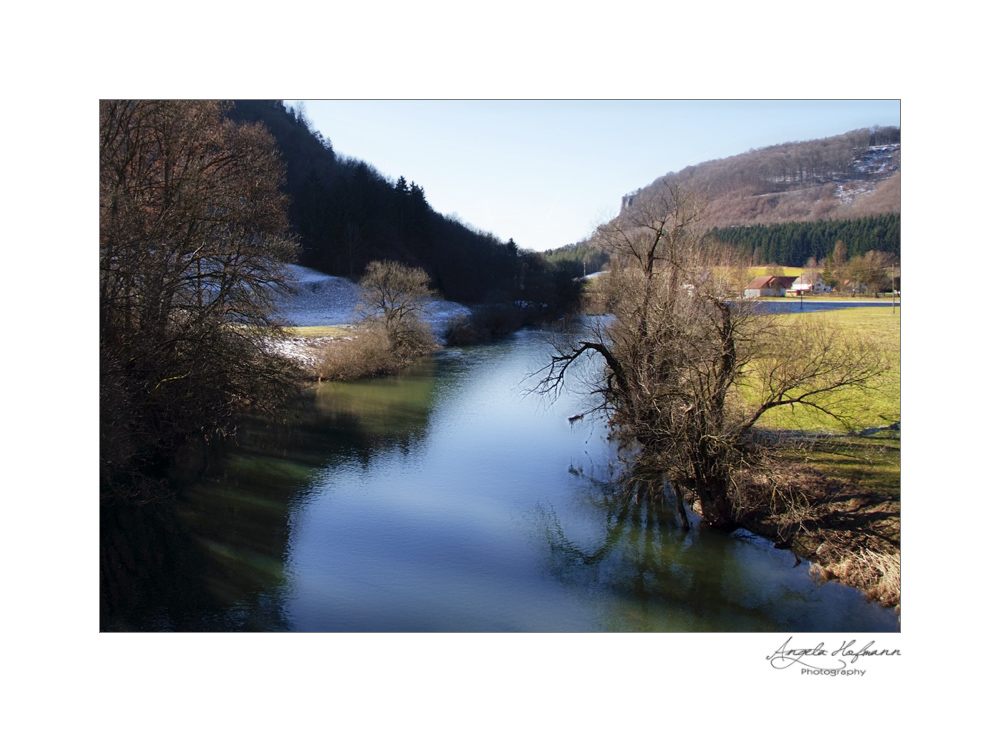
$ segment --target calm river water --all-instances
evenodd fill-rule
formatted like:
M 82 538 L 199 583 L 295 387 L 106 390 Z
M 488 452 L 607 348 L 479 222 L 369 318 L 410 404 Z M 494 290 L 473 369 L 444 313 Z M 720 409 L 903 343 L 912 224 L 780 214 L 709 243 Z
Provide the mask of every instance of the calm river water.
M 696 527 L 683 534 L 671 508 L 636 505 L 618 500 L 606 484 L 615 454 L 600 425 L 589 418 L 570 426 L 567 417 L 583 410 L 583 396 L 567 392 L 552 404 L 526 392 L 525 376 L 545 362 L 551 350 L 544 333 L 525 330 L 499 345 L 441 351 L 402 376 L 354 384 L 322 384 L 278 424 L 250 423 L 239 443 L 222 451 L 208 478 L 186 488 L 175 501 L 144 507 L 102 510 L 101 630 L 248 631 L 770 631 L 874 632 L 899 630 L 896 614 L 865 602 L 858 592 L 836 584 L 817 585 L 793 556 L 746 532 L 724 535 Z

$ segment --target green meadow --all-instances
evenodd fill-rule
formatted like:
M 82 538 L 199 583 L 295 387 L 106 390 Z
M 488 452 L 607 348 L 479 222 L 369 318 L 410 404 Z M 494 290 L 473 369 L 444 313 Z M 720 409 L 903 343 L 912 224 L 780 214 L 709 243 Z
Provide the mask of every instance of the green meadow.
M 799 406 L 780 407 L 767 412 L 758 423 L 761 427 L 789 430 L 848 432 L 886 426 L 900 421 L 900 308 L 864 307 L 820 312 L 789 313 L 778 317 L 789 319 L 814 319 L 821 320 L 833 327 L 874 340 L 883 353 L 888 366 L 887 370 L 866 389 L 848 390 L 836 396 L 836 408 L 845 415 L 845 421 L 839 421 L 817 410 Z
M 820 318 L 832 326 L 873 339 L 878 343 L 888 364 L 888 370 L 872 384 L 870 389 L 848 391 L 837 399 L 837 406 L 846 413 L 846 424 L 814 409 L 783 407 L 771 410 L 758 423 L 761 427 L 794 432 L 794 437 L 783 441 L 782 456 L 814 469 L 829 478 L 886 496 L 898 496 L 900 491 L 900 429 L 883 429 L 865 434 L 864 430 L 887 427 L 900 421 L 900 310 L 882 307 L 845 309 L 818 313 L 799 313 L 779 316 L 785 318 Z

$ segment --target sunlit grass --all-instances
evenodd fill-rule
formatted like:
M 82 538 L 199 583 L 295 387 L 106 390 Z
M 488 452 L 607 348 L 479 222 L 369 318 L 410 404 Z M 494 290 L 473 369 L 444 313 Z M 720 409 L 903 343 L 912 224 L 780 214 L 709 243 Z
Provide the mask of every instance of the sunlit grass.
M 900 311 L 882 307 L 874 308 L 854 308 L 821 312 L 789 313 L 778 317 L 785 319 L 806 318 L 822 320 L 835 328 L 863 335 L 876 341 L 888 363 L 887 371 L 871 383 L 870 388 L 846 390 L 837 397 L 837 406 L 846 418 L 843 422 L 817 410 L 798 406 L 779 407 L 764 414 L 758 423 L 761 427 L 790 430 L 843 432 L 890 425 L 900 420 Z
M 342 326 L 330 325 L 325 326 L 291 326 L 283 327 L 282 331 L 289 337 L 317 338 L 324 337 L 345 337 L 351 334 L 351 330 Z
M 900 472 L 901 443 L 899 430 L 883 430 L 867 436 L 843 434 L 801 438 L 789 441 L 778 451 L 780 455 L 802 465 L 813 468 L 828 478 L 869 491 L 882 494 L 888 498 L 899 496 L 901 487 Z
M 804 272 L 804 268 L 780 266 L 754 266 L 747 269 L 748 276 L 752 278 L 765 275 L 790 276 L 798 277 Z

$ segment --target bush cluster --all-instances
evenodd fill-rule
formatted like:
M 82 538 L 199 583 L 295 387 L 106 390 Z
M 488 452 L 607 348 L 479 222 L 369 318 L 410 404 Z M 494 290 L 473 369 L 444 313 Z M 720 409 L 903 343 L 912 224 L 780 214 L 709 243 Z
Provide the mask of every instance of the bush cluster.
M 398 373 L 415 359 L 433 351 L 437 346 L 429 329 L 411 332 L 404 343 L 398 343 L 394 346 L 386 330 L 375 324 L 368 324 L 358 329 L 351 338 L 333 342 L 323 351 L 316 368 L 317 378 L 321 380 L 350 381 Z

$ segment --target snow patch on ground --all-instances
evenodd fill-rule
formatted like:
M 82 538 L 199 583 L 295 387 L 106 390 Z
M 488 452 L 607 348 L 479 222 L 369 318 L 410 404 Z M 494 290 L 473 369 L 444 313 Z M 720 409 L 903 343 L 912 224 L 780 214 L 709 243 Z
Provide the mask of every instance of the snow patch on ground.
M 852 203 L 858 196 L 865 195 L 874 191 L 875 183 L 857 182 L 843 184 L 838 184 L 836 190 L 835 194 L 837 198 L 848 204 Z
M 872 146 L 857 160 L 853 163 L 853 167 L 863 175 L 885 177 L 899 169 L 898 163 L 894 158 L 894 154 L 898 153 L 901 147 L 899 143 L 884 145 Z
M 277 315 L 289 325 L 299 326 L 346 325 L 355 324 L 362 319 L 357 309 L 360 300 L 360 287 L 350 279 L 332 276 L 298 265 L 286 265 L 294 288 L 291 295 L 281 299 L 277 306 Z M 428 304 L 425 316 L 437 336 L 442 336 L 450 320 L 456 316 L 471 314 L 469 308 L 454 302 L 439 300 Z
M 286 265 L 293 290 L 290 295 L 280 298 L 276 305 L 276 313 L 281 324 L 294 326 L 356 325 L 362 318 L 357 308 L 360 301 L 360 287 L 350 279 L 331 276 L 300 265 Z M 438 300 L 428 304 L 425 315 L 437 339 L 442 340 L 448 324 L 454 317 L 471 314 L 470 308 L 454 302 Z M 318 338 L 289 338 L 275 345 L 275 350 L 298 360 L 307 365 L 314 365 L 319 351 L 325 343 L 334 339 Z
M 276 305 L 277 316 L 289 325 L 298 326 L 343 325 L 355 323 L 361 318 L 355 309 L 360 300 L 360 289 L 357 284 L 346 278 L 333 277 L 311 269 L 297 265 L 286 265 L 293 289 L 291 294 L 280 299 Z
M 296 361 L 310 370 L 318 367 L 324 348 L 329 344 L 342 339 L 330 337 L 311 338 L 295 337 L 273 341 L 270 346 L 271 351 Z

